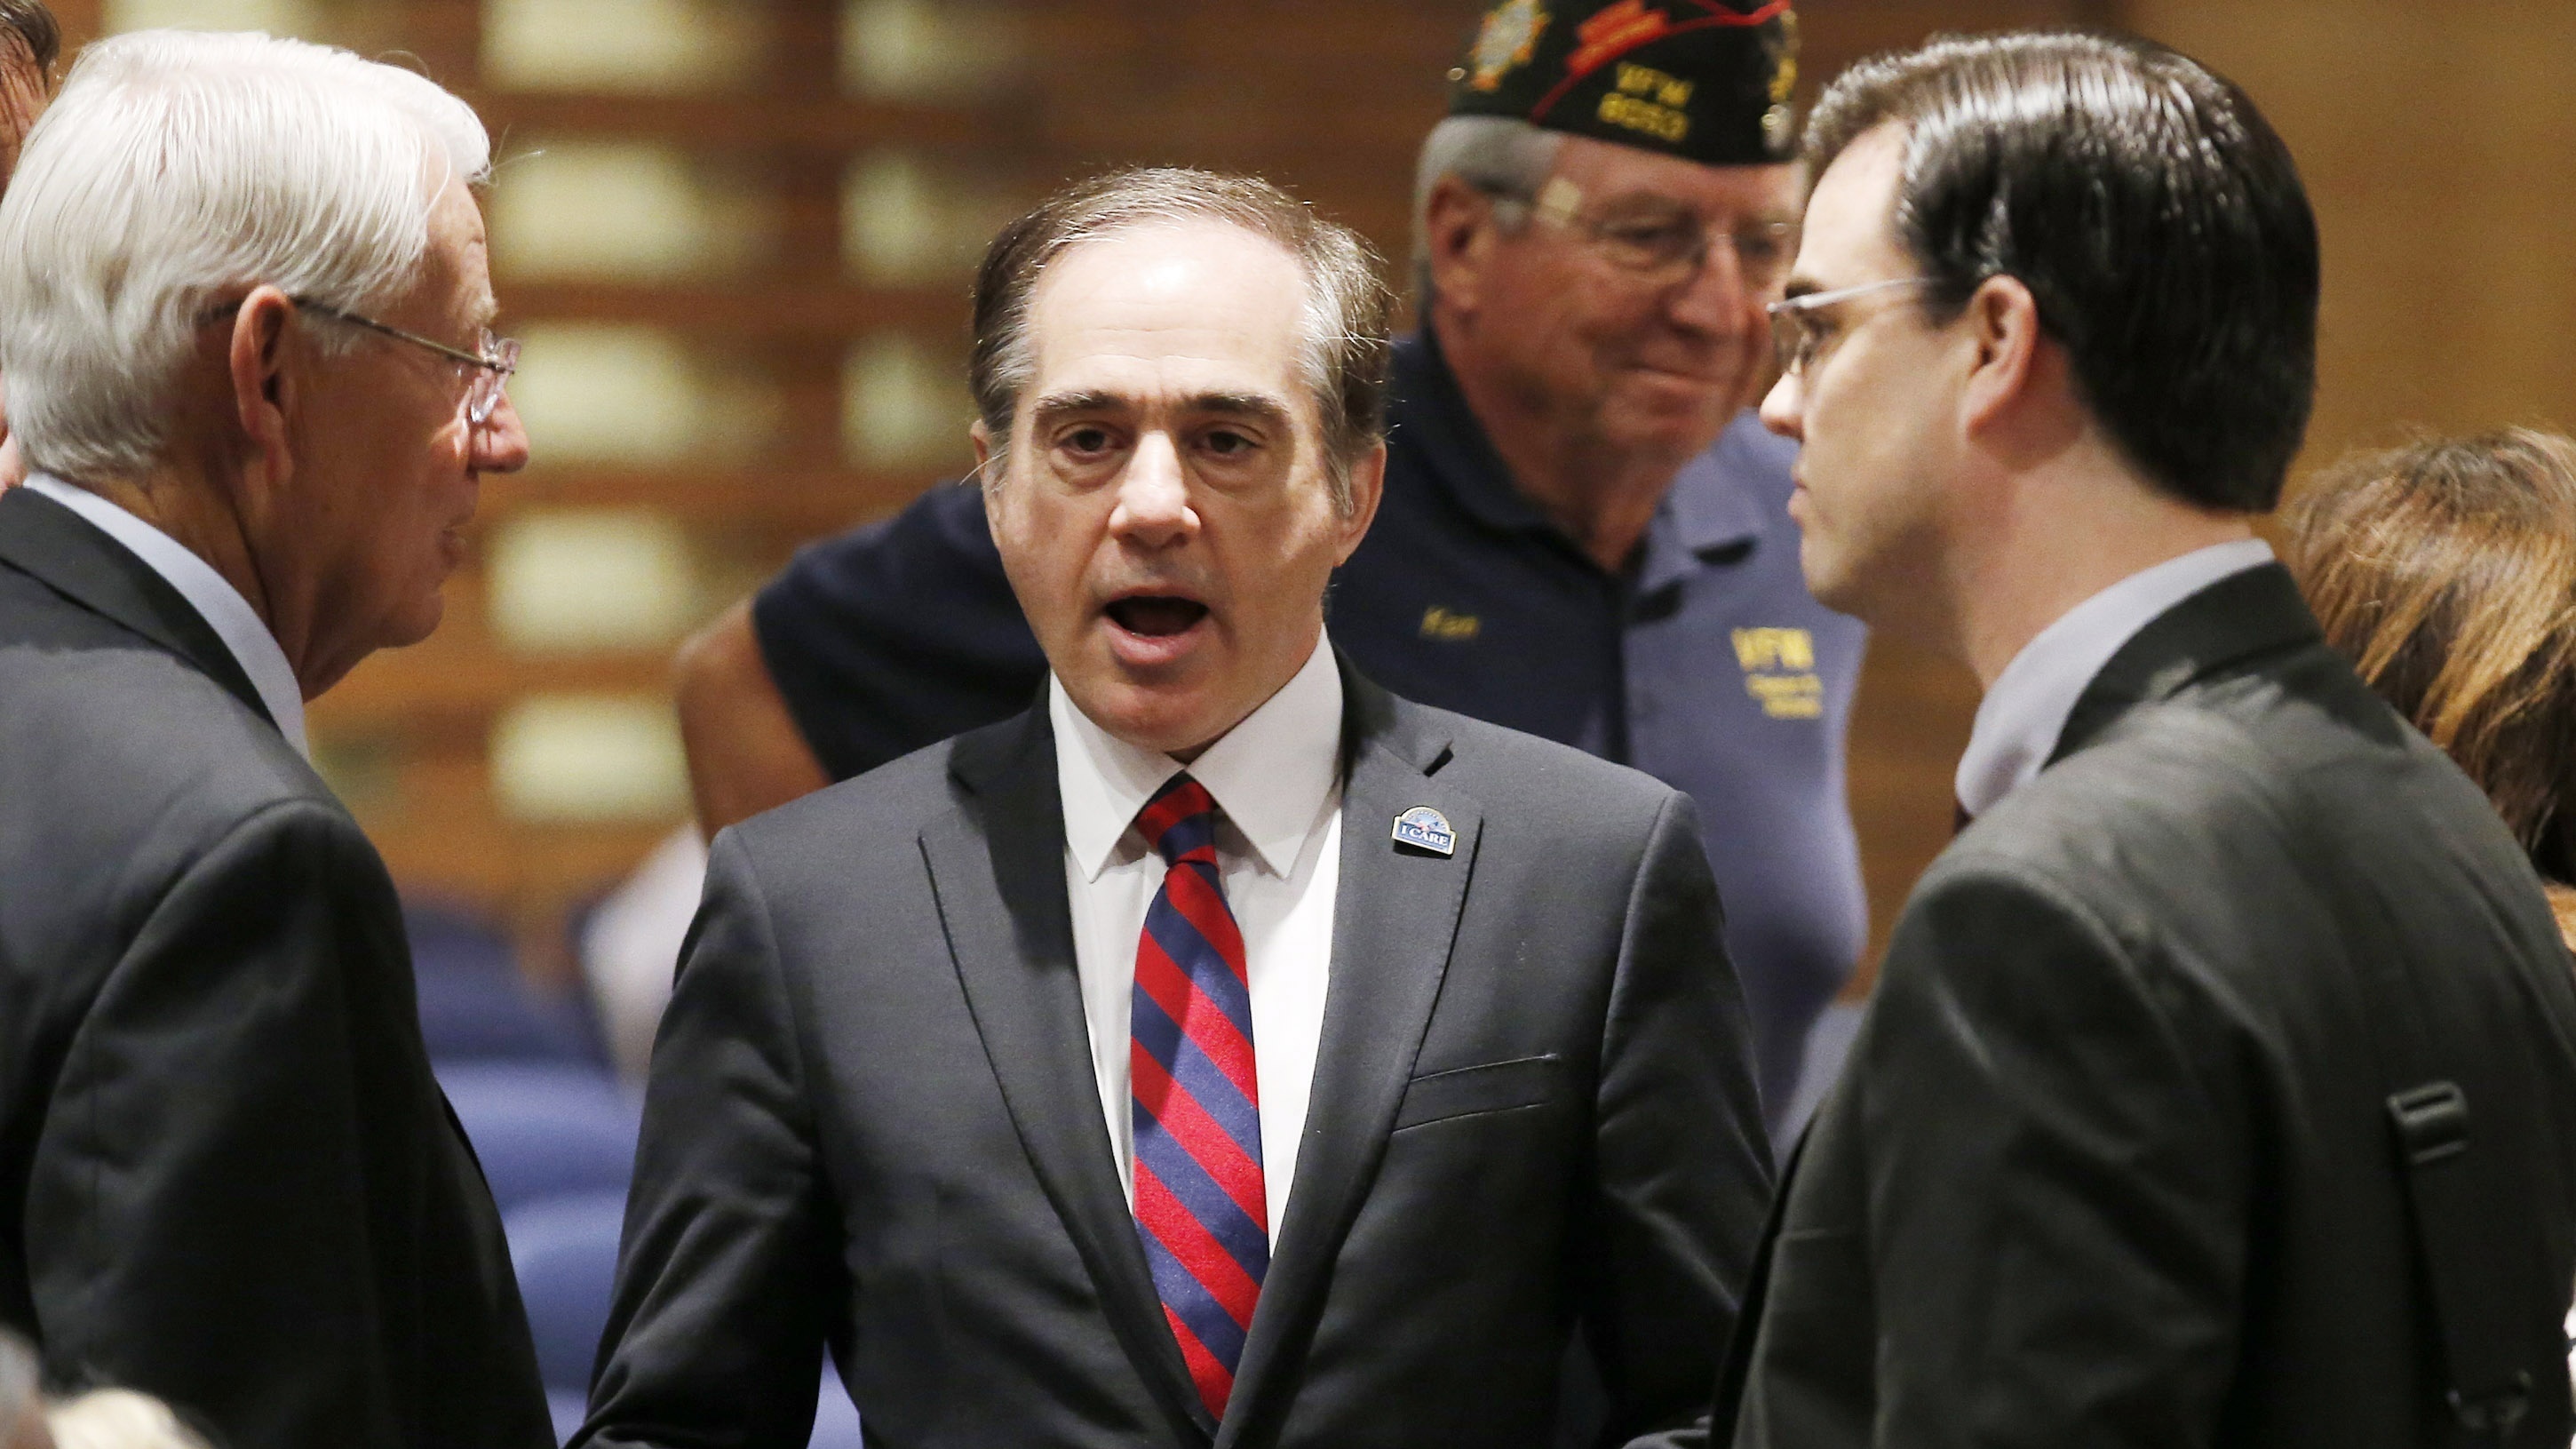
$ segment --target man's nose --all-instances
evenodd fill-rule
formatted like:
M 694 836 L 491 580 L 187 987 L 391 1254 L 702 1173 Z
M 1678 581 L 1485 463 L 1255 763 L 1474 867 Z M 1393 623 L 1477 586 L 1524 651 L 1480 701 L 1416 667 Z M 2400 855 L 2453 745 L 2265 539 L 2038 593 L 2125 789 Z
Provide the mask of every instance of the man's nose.
M 1803 442 L 1803 402 L 1801 381 L 1795 373 L 1784 373 L 1779 377 L 1761 403 L 1759 413 L 1761 421 L 1768 430 L 1778 435 Z
M 1733 336 L 1749 324 L 1746 319 L 1752 307 L 1741 261 L 1730 238 L 1713 236 L 1700 266 L 1668 297 L 1668 311 L 1674 322 L 1714 336 Z
M 1144 435 L 1119 478 L 1117 502 L 1110 523 L 1112 533 L 1148 547 L 1164 547 L 1195 530 L 1197 518 L 1189 503 L 1186 481 L 1174 441 L 1167 433 L 1156 431 Z
M 530 460 L 530 446 L 525 427 L 505 392 L 489 417 L 479 427 L 469 423 L 470 435 L 471 465 L 476 472 L 509 474 L 522 470 Z

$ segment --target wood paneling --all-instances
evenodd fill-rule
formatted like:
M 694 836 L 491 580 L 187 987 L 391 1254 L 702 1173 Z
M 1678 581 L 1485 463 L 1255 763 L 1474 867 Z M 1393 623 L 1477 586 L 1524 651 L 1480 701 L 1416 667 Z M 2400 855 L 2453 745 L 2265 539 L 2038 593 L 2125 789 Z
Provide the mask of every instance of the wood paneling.
M 2477 4 L 2428 6 L 2405 0 L 2338 0 L 2333 6 L 2234 0 L 2130 0 L 2137 30 L 2197 56 L 2246 88 L 2292 148 L 2318 211 L 2325 261 L 2319 396 L 2306 463 L 2319 464 L 2354 446 L 2390 444 L 2411 426 L 2452 432 L 2515 423 L 2576 428 L 2576 277 L 2568 241 L 2576 235 L 2576 6 L 2561 0 L 2480 0 Z

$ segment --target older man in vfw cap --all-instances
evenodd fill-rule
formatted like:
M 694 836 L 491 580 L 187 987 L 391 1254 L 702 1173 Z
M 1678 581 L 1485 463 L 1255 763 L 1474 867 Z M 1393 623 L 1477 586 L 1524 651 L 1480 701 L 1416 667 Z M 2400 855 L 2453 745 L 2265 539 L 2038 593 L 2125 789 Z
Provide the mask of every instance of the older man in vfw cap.
M 162 1396 L 241 1449 L 538 1447 L 555 1442 L 497 1211 L 427 1063 L 395 891 L 376 852 L 305 758 L 304 707 L 375 649 L 415 642 L 435 628 L 483 477 L 523 466 L 527 440 L 502 390 L 516 347 L 496 339 L 482 219 L 470 188 L 488 173 L 489 138 L 467 105 L 412 71 L 267 36 L 142 31 L 91 44 L 31 137 L 0 216 L 0 362 L 32 477 L 0 497 L 0 1325 L 28 1334 L 61 1386 L 119 1385 Z
M 1815 604 L 1798 573 L 1798 538 L 1786 514 L 1793 450 L 1743 411 L 1764 373 L 1765 317 L 1794 249 L 1800 184 L 1790 163 L 1797 20 L 1787 1 L 1506 2 L 1485 15 L 1451 81 L 1452 114 L 1429 134 L 1418 161 L 1416 275 L 1422 330 L 1397 344 L 1385 509 L 1367 540 L 1336 578 L 1334 636 L 1360 667 L 1409 697 L 1561 741 L 1643 769 L 1693 796 L 1728 909 L 1727 937 L 1751 1010 L 1767 1110 L 1780 1130 L 1813 1022 L 1849 972 L 1865 940 L 1865 904 L 1844 787 L 1844 735 L 1864 642 L 1860 625 Z M 942 487 L 894 518 L 818 544 L 683 652 L 680 703 L 703 826 L 714 828 L 1026 706 L 1046 667 L 1005 579 L 973 489 Z

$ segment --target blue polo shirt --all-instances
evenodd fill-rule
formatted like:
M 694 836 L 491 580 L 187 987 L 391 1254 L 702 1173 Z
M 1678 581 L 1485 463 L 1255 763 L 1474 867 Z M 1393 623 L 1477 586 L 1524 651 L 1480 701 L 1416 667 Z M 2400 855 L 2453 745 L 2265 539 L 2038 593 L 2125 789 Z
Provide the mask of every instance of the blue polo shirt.
M 1797 530 L 1786 514 L 1794 449 L 1744 414 L 1675 480 L 1629 570 L 1603 571 L 1518 493 L 1426 332 L 1398 343 L 1391 382 L 1389 463 L 1384 502 L 1368 537 L 1336 578 L 1329 604 L 1332 639 L 1366 675 L 1401 695 L 1577 746 L 1649 772 L 1694 797 L 1727 914 L 1727 942 L 1748 1002 L 1765 1101 L 1775 1113 L 1789 1103 L 1813 1021 L 1847 977 L 1865 941 L 1865 901 L 1844 783 L 1844 739 L 1865 641 L 1862 626 L 1815 603 L 1799 574 Z M 895 517 L 810 546 L 754 600 L 754 625 L 771 674 L 827 773 L 846 779 L 929 743 L 1026 709 L 1045 678 L 1046 664 L 1018 609 L 972 487 L 942 484 Z

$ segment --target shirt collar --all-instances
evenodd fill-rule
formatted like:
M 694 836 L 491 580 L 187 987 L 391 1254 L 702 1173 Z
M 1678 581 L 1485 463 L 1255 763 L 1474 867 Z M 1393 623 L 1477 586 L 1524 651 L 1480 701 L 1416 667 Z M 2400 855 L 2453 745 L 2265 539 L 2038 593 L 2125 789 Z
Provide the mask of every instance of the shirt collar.
M 1068 846 L 1086 878 L 1095 880 L 1114 860 L 1140 809 L 1173 774 L 1184 769 L 1209 791 L 1260 867 L 1276 877 L 1287 875 L 1338 786 L 1344 687 L 1328 640 L 1320 636 L 1312 655 L 1286 685 L 1188 765 L 1111 736 L 1073 704 L 1059 679 L 1050 676 L 1048 697 Z
M 1766 433 L 1753 412 L 1741 411 L 1730 422 L 1715 446 L 1692 458 L 1678 473 L 1646 534 L 1637 582 L 1638 591 L 1650 594 L 1681 581 L 1709 563 L 1740 559 L 1758 545 L 1769 521 L 1765 508 L 1778 507 L 1785 514 L 1785 498 L 1773 504 L 1753 480 L 1771 477 L 1787 478 L 1795 446 Z
M 215 632 L 244 671 L 279 730 L 295 749 L 309 757 L 302 696 L 287 658 L 265 624 L 242 596 L 211 565 L 146 521 L 96 493 L 41 473 L 26 479 L 25 487 L 70 509 L 134 554 L 185 599 Z
M 2273 561 L 2275 553 L 2261 538 L 2208 546 L 2143 570 L 2086 599 L 2039 633 L 2014 656 L 1981 701 L 1969 742 L 1956 770 L 1955 787 L 1959 804 L 1970 816 L 1981 814 L 2039 773 L 2050 757 L 2067 720 L 2086 688 L 2124 644 L 2160 615 L 2219 580 Z

